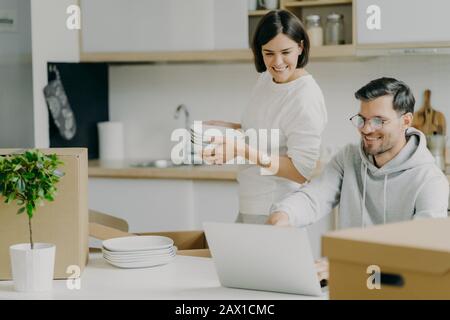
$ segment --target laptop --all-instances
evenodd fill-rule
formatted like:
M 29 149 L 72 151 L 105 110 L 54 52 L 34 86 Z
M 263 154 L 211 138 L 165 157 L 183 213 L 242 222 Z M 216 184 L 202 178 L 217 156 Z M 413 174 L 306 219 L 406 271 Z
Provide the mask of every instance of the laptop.
M 306 295 L 321 296 L 323 292 L 318 277 L 306 229 L 287 227 L 278 227 L 267 225 L 232 223 L 219 223 L 207 222 L 203 224 L 207 240 L 216 268 L 222 286 L 227 287 Z

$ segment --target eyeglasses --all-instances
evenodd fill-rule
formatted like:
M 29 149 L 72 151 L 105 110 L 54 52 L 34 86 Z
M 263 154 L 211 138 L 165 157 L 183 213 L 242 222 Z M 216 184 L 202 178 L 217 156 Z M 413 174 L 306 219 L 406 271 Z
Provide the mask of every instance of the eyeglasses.
M 373 130 L 378 130 L 382 128 L 384 124 L 392 120 L 385 120 L 379 117 L 374 117 L 370 119 L 366 119 L 362 116 L 358 114 L 350 118 L 350 120 L 355 127 L 359 129 L 362 129 L 365 125 L 366 121 L 368 121 L 370 126 Z M 404 115 L 406 113 L 404 113 L 400 115 L 400 117 Z

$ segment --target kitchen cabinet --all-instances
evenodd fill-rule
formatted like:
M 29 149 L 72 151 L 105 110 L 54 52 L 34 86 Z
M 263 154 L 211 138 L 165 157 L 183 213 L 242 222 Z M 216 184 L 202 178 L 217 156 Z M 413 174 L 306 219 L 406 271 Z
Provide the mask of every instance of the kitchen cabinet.
M 450 10 L 450 2 L 439 0 L 398 0 L 394 1 L 386 0 L 355 0 L 355 12 L 357 19 L 357 42 L 358 48 L 408 48 L 412 47 L 423 48 L 429 48 L 450 47 L 450 21 L 447 14 Z
M 353 33 L 354 35 L 353 19 L 354 13 L 352 0 L 307 0 L 303 1 L 281 0 L 282 7 L 292 12 L 297 16 L 305 23 L 307 15 L 319 15 L 321 18 L 321 23 L 325 38 L 326 22 L 327 16 L 331 13 L 343 14 L 345 44 L 339 45 L 326 45 L 315 47 L 311 47 L 310 53 L 312 58 L 337 57 L 349 57 L 354 56 L 355 50 Z
M 120 0 L 81 0 L 82 16 L 81 59 L 87 61 L 91 54 L 98 55 L 106 55 L 118 53 L 132 58 L 135 53 L 139 56 L 156 52 L 174 52 L 224 50 L 231 49 L 237 50 L 248 48 L 246 33 L 247 27 L 247 7 L 246 2 L 239 0 L 151 0 L 134 0 L 127 2 Z
M 143 232 L 177 230 L 190 230 L 194 229 L 193 207 L 192 202 L 193 197 L 192 184 L 190 181 L 186 181 L 155 179 L 123 179 L 89 178 L 89 208 L 127 220 L 131 232 Z
M 235 221 L 238 210 L 237 182 L 223 181 L 202 181 L 167 179 L 131 179 L 91 178 L 89 180 L 89 208 L 128 220 L 130 232 L 148 232 L 157 231 L 202 229 L 202 223 L 206 221 L 229 222 Z
M 207 181 L 197 180 L 193 182 L 193 199 L 195 219 L 195 225 L 202 230 L 202 223 L 206 221 L 225 222 L 232 222 L 236 221 L 239 209 L 238 196 L 238 183 L 235 181 Z
M 211 1 L 207 0 L 202 4 L 193 0 L 200 9 L 196 12 L 203 13 L 199 19 L 200 24 L 216 27 L 200 28 L 192 42 L 192 46 L 185 42 L 187 38 L 180 35 L 184 32 L 191 34 L 193 29 L 190 11 L 196 5 L 187 5 L 186 10 L 175 10 L 174 16 L 178 17 L 175 24 L 184 26 L 175 34 L 181 37 L 176 49 L 167 40 L 176 33 L 168 31 L 161 32 L 161 27 L 151 29 L 152 19 L 146 19 L 145 12 L 136 12 L 128 15 L 136 17 L 131 23 L 117 22 L 122 20 L 123 10 L 116 10 L 118 15 L 108 14 L 109 18 L 100 18 L 113 25 L 108 30 L 94 25 L 98 23 L 88 9 L 81 7 L 84 13 L 82 43 L 80 55 L 82 61 L 92 62 L 176 62 L 231 61 L 252 62 L 253 56 L 248 46 L 259 21 L 269 10 L 259 10 L 247 12 L 246 1 L 240 1 L 245 5 L 235 12 L 231 12 L 227 0 L 218 1 L 224 14 L 218 15 L 211 9 Z M 280 0 L 280 8 L 291 11 L 303 21 L 308 14 L 319 14 L 322 19 L 322 27 L 325 32 L 327 15 L 334 12 L 344 15 L 345 33 L 345 44 L 312 47 L 310 53 L 311 59 L 357 58 L 361 56 L 373 56 L 389 54 L 425 54 L 450 53 L 450 39 L 447 31 L 450 27 L 450 23 L 445 14 L 450 10 L 450 3 L 440 0 L 401 0 L 397 1 L 379 0 Z M 227 31 L 231 33 L 244 35 L 239 40 L 239 47 L 235 42 L 227 40 Z M 380 9 L 381 28 L 367 26 L 375 21 L 376 8 Z M 108 7 L 97 8 L 97 10 L 111 10 L 112 3 L 121 1 L 96 0 L 91 2 L 108 1 Z M 400 24 L 399 17 L 402 13 L 410 15 Z M 169 6 L 164 0 L 159 0 L 161 8 Z M 131 6 L 127 3 L 127 11 L 133 10 L 136 5 Z M 226 44 L 218 45 L 217 40 L 224 40 Z M 145 0 L 133 0 L 133 3 L 146 2 Z M 247 31 L 242 31 L 244 25 L 248 26 Z M 89 6 L 90 1 L 81 0 Z M 154 36 L 155 41 L 147 41 Z M 228 22 L 232 16 L 233 23 Z M 241 26 L 238 31 L 236 25 Z M 159 5 L 157 0 L 154 5 Z
M 161 62 L 232 61 L 253 62 L 253 56 L 248 43 L 258 22 L 268 10 L 247 11 L 247 2 L 242 0 L 196 0 L 188 5 L 172 0 L 170 7 L 167 1 L 161 0 L 156 1 L 134 0 L 128 3 L 118 0 L 81 0 L 83 25 L 81 37 L 80 60 L 86 62 Z M 324 0 L 304 1 L 280 0 L 280 7 L 291 11 L 302 19 L 308 14 L 314 13 L 325 14 L 335 11 L 343 14 L 347 22 L 346 45 L 317 47 L 311 49 L 311 58 L 355 57 L 355 49 L 353 44 L 352 7 L 352 0 Z M 172 27 L 167 27 L 171 11 L 177 17 Z M 155 11 L 155 8 L 161 8 L 156 19 L 149 19 L 150 13 Z M 185 10 L 173 10 L 180 5 L 186 6 Z M 195 34 L 196 24 L 204 25 Z M 171 36 L 179 39 L 179 41 L 170 41 Z M 215 9 L 211 9 L 211 3 L 215 3 Z M 198 21 L 191 16 L 200 16 Z M 185 42 L 194 36 L 193 41 Z M 174 32 L 172 28 L 180 26 Z

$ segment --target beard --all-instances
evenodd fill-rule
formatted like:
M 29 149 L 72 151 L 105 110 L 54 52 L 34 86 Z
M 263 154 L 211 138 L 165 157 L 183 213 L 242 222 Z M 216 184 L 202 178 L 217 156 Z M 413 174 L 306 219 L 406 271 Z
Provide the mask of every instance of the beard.
M 364 140 L 364 136 L 362 139 L 362 144 L 364 152 L 368 155 L 376 156 L 384 153 L 388 151 L 393 148 L 394 144 L 389 137 L 385 136 L 384 136 L 380 139 L 379 143 L 378 141 L 374 144 L 369 144 Z

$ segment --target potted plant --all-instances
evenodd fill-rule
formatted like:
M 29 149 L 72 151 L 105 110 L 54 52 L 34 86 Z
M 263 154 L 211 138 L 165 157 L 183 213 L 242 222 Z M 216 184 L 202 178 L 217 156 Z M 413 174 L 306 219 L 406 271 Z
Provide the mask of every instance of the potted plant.
M 43 205 L 45 201 L 53 201 L 57 191 L 56 185 L 64 174 L 57 169 L 62 163 L 55 154 L 47 156 L 38 150 L 30 150 L 23 153 L 0 156 L 0 196 L 3 196 L 5 203 L 16 202 L 19 207 L 17 214 L 27 213 L 30 243 L 16 244 L 10 247 L 11 266 L 15 289 L 19 291 L 45 291 L 51 289 L 53 277 L 55 256 L 55 245 L 44 243 L 33 243 L 32 219 L 38 207 Z

